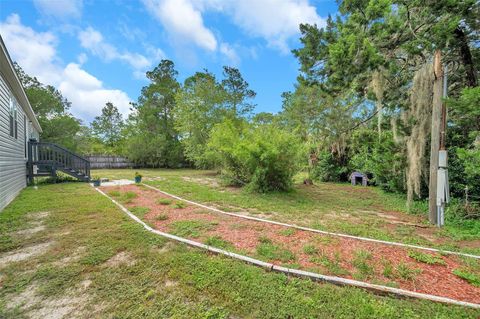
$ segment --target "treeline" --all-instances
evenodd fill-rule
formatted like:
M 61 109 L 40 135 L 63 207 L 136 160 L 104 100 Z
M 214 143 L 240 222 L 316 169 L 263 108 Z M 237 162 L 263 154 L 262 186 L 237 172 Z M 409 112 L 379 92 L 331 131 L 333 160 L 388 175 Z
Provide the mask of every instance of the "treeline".
M 146 73 L 150 83 L 142 89 L 137 102 L 131 104 L 131 112 L 127 119 L 123 119 L 117 108 L 111 103 L 106 103 L 99 115 L 87 126 L 69 112 L 70 104 L 54 87 L 44 84 L 24 73 L 17 64 L 16 67 L 32 106 L 44 131 L 40 140 L 58 143 L 82 154 L 107 154 L 122 155 L 140 166 L 173 168 L 188 167 L 217 169 L 221 172 L 224 179 L 230 185 L 245 186 L 259 192 L 290 189 L 293 175 L 298 171 L 299 144 L 294 134 L 289 133 L 274 123 L 275 116 L 269 113 L 253 115 L 255 93 L 236 68 L 224 66 L 222 79 L 218 79 L 208 71 L 197 72 L 180 84 L 177 79 L 178 74 L 172 61 L 163 59 L 156 68 Z
M 345 181 L 354 169 L 367 173 L 371 182 L 389 191 L 406 193 L 410 203 L 427 195 L 433 83 L 435 78 L 432 66 L 434 50 L 442 50 L 443 64 L 448 67 L 448 113 L 447 142 L 451 191 L 454 197 L 464 198 L 466 187 L 471 195 L 480 197 L 480 90 L 478 83 L 480 54 L 479 41 L 479 3 L 473 0 L 453 1 L 367 1 L 345 0 L 340 2 L 338 17 L 329 17 L 325 29 L 312 25 L 300 25 L 301 46 L 292 51 L 301 66 L 294 92 L 284 92 L 282 110 L 279 114 L 264 113 L 254 114 L 254 93 L 237 68 L 224 67 L 221 79 L 207 71 L 197 72 L 181 83 L 177 80 L 178 74 L 172 61 L 164 60 L 146 75 L 150 82 L 143 87 L 128 119 L 123 120 L 115 106 L 108 103 L 88 128 L 68 113 L 70 105 L 53 87 L 46 86 L 20 72 L 30 100 L 45 131 L 43 139 L 54 141 L 83 153 L 109 153 L 123 155 L 140 165 L 151 167 L 189 167 L 218 169 L 228 183 L 245 186 L 258 191 L 285 190 L 290 188 L 294 174 L 301 171 L 306 173 L 306 181 Z
M 312 25 L 301 25 L 301 47 L 293 51 L 300 64 L 300 74 L 294 91 L 284 94 L 283 115 L 287 125 L 305 145 L 304 162 L 310 161 L 309 169 L 311 178 L 326 181 L 345 181 L 350 171 L 357 170 L 368 173 L 372 182 L 390 191 L 407 193 L 409 202 L 428 196 L 428 173 L 432 119 L 433 83 L 435 79 L 432 63 L 435 50 L 441 50 L 448 77 L 447 88 L 449 98 L 445 101 L 448 111 L 446 144 L 449 154 L 450 189 L 454 197 L 465 198 L 466 188 L 472 200 L 480 201 L 480 88 L 478 84 L 480 53 L 479 41 L 480 11 L 478 1 L 471 0 L 453 1 L 444 0 L 426 1 L 366 1 L 346 0 L 339 2 L 339 16 L 329 17 L 325 29 Z

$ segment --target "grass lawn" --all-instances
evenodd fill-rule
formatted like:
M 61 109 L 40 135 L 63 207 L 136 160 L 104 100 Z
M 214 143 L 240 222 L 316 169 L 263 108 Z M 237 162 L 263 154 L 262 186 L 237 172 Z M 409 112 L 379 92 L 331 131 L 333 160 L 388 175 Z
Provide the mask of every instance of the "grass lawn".
M 70 183 L 26 188 L 19 197 L 0 214 L 0 318 L 43 318 L 53 313 L 59 316 L 83 318 L 240 318 L 478 318 L 480 311 L 415 300 L 401 300 L 389 297 L 380 297 L 359 289 L 322 284 L 287 277 L 280 274 L 270 273 L 258 268 L 171 242 L 144 231 L 142 227 L 129 219 L 112 203 L 89 186 L 82 183 Z M 172 178 L 172 185 L 180 177 L 159 173 Z
M 447 221 L 447 226 L 441 229 L 427 224 L 426 205 L 417 205 L 417 214 L 407 214 L 404 198 L 400 195 L 386 193 L 375 187 L 354 187 L 348 184 L 322 183 L 312 186 L 305 186 L 298 181 L 292 191 L 287 193 L 254 194 L 245 192 L 238 188 L 224 187 L 212 171 L 188 170 L 143 169 L 138 171 L 144 176 L 145 183 L 182 197 L 215 206 L 226 211 L 243 211 L 255 216 L 330 231 L 385 240 L 416 244 L 444 249 L 480 254 L 480 221 L 469 221 L 452 224 Z M 120 170 L 95 170 L 93 174 L 103 177 L 132 179 L 136 170 Z

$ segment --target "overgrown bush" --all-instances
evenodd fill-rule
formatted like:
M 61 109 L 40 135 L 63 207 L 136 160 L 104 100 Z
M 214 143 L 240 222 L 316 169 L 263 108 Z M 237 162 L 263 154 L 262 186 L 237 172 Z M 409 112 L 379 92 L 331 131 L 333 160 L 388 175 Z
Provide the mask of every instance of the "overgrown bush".
M 390 192 L 405 192 L 405 174 L 406 162 L 404 154 L 401 150 L 401 146 L 394 143 L 392 131 L 383 131 L 379 139 L 378 130 L 366 128 L 353 132 L 350 152 L 351 154 L 350 165 L 353 170 L 358 170 L 369 175 L 371 183 L 375 184 Z
M 318 180 L 324 182 L 335 182 L 346 181 L 350 172 L 350 168 L 344 163 L 335 158 L 335 157 L 331 152 L 323 151 L 318 154 L 317 160 L 318 159 L 317 163 L 313 166 L 310 173 L 310 177 L 315 180 Z
M 229 184 L 245 186 L 250 190 L 258 192 L 283 191 L 290 189 L 293 176 L 297 170 L 299 146 L 294 136 L 270 124 L 254 126 L 244 122 L 234 122 L 228 120 L 220 124 L 216 125 L 212 132 L 208 145 L 208 155 L 216 165 L 220 168 L 222 175 Z

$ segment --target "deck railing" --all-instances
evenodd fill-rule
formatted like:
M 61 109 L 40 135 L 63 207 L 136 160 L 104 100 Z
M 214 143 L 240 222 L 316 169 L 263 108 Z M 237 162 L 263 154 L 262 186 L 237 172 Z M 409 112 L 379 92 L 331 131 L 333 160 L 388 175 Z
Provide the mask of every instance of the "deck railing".
M 67 149 L 53 143 L 39 142 L 35 140 L 30 140 L 28 144 L 28 173 L 30 181 L 33 181 L 34 175 L 35 177 L 34 166 L 51 168 L 53 173 L 57 170 L 61 170 L 75 177 L 83 176 L 85 180 L 90 178 L 90 162 L 86 159 L 78 155 Z

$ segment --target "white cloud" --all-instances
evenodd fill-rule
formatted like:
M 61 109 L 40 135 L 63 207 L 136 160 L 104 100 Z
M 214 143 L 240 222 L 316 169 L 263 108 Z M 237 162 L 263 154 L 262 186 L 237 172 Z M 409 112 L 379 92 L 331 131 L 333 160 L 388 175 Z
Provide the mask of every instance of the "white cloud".
M 219 49 L 222 54 L 226 57 L 230 65 L 237 66 L 240 64 L 240 58 L 236 51 L 232 46 L 227 43 L 221 43 Z
M 93 54 L 107 61 L 111 61 L 116 59 L 128 63 L 134 70 L 134 74 L 143 74 L 152 64 L 165 56 L 160 49 L 154 51 L 150 50 L 146 50 L 153 55 L 148 58 L 141 54 L 129 52 L 120 53 L 116 47 L 105 41 L 102 34 L 98 31 L 91 27 L 89 27 L 84 30 L 80 31 L 78 36 L 82 47 L 88 50 Z
M 72 17 L 76 18 L 80 17 L 82 13 L 83 1 L 81 0 L 34 0 L 34 3 L 37 9 L 43 14 L 48 16 L 52 16 L 58 18 L 67 18 Z
M 204 24 L 202 14 L 208 11 L 220 12 L 232 18 L 232 22 L 248 34 L 254 37 L 260 37 L 266 40 L 268 45 L 286 53 L 290 52 L 289 40 L 299 35 L 299 23 L 316 24 L 321 27 L 325 25 L 325 20 L 318 15 L 314 6 L 309 4 L 309 0 L 243 0 L 239 1 L 233 0 L 143 0 L 147 8 L 163 25 L 172 36 L 189 39 L 199 46 L 213 51 L 217 49 L 217 41 L 211 31 Z M 220 44 L 218 48 L 228 59 L 230 51 Z
M 143 0 L 147 9 L 164 27 L 175 42 L 192 42 L 196 45 L 210 51 L 215 51 L 217 48 L 217 41 L 212 31 L 204 25 L 202 14 L 200 10 L 194 6 L 191 0 Z
M 55 65 L 57 57 L 55 48 L 57 40 L 55 36 L 48 32 L 36 32 L 32 29 L 22 25 L 20 18 L 17 14 L 12 14 L 6 18 L 6 20 L 0 24 L 0 28 L 1 34 L 6 44 L 13 59 L 20 63 L 23 68 L 28 71 L 35 70 L 35 75 L 41 82 L 57 82 L 59 79 L 59 70 Z
M 106 102 L 112 102 L 119 110 L 124 115 L 129 112 L 129 105 L 130 99 L 126 93 L 120 90 L 112 89 L 105 89 L 102 82 L 81 68 L 79 64 L 71 63 L 65 67 L 61 83 L 59 84 L 58 89 L 71 101 L 75 108 L 75 113 L 80 115 L 84 118 L 91 119 L 100 114 L 100 110 L 104 106 Z
M 318 15 L 314 6 L 310 5 L 307 0 L 244 0 L 240 1 L 228 1 L 227 12 L 233 17 L 234 23 L 247 32 L 252 35 L 264 38 L 268 44 L 279 49 L 283 52 L 289 52 L 288 40 L 298 35 L 300 23 L 316 24 L 321 27 L 325 25 L 325 20 Z
M 82 53 L 77 56 L 77 60 L 80 65 L 85 64 L 83 63 L 87 62 L 88 58 L 86 54 L 82 52 Z
M 101 80 L 81 68 L 81 64 L 70 63 L 63 67 L 56 51 L 57 39 L 51 32 L 38 32 L 22 24 L 18 15 L 13 14 L 0 24 L 0 31 L 11 56 L 27 73 L 38 78 L 41 82 L 56 86 L 72 104 L 71 112 L 82 119 L 88 121 L 101 112 L 101 108 L 109 101 L 115 104 L 124 115 L 128 113 L 130 99 L 126 93 L 117 89 L 109 89 L 105 87 Z M 78 58 L 80 62 L 86 58 L 81 54 Z

